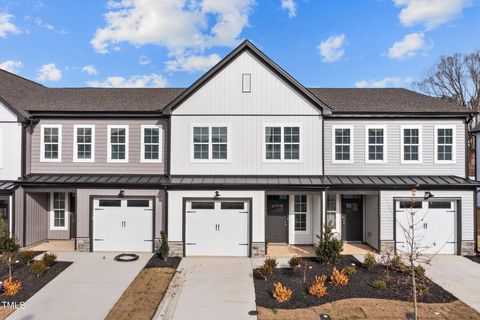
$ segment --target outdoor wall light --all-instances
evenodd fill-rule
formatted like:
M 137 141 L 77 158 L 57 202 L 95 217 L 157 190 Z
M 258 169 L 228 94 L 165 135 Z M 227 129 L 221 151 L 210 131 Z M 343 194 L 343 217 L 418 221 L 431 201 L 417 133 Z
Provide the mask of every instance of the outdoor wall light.
M 432 197 L 434 197 L 434 195 L 429 191 L 425 191 L 424 195 L 424 199 L 427 200 Z
M 120 189 L 118 196 L 120 198 L 124 197 L 125 195 L 125 189 Z
M 214 198 L 217 198 L 221 196 L 220 193 L 219 189 L 218 191 L 217 189 L 214 193 Z

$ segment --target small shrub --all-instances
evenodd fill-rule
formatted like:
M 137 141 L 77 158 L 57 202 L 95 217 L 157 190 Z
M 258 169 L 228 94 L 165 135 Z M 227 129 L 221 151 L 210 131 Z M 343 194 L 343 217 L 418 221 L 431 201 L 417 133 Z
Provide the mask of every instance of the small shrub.
M 21 251 L 19 254 L 19 259 L 21 262 L 25 264 L 29 264 L 33 259 L 36 255 L 36 252 L 34 251 L 28 250 L 26 251 Z
M 39 278 L 44 275 L 47 270 L 47 268 L 46 264 L 42 261 L 36 260 L 38 261 L 33 261 L 30 265 L 31 271 L 35 274 L 37 278 Z
M 416 277 L 421 279 L 424 278 L 425 278 L 425 268 L 421 266 L 415 266 L 414 268 L 414 272 Z
M 275 289 L 272 293 L 274 299 L 278 302 L 282 303 L 290 300 L 292 296 L 292 290 L 287 287 L 283 286 L 280 282 L 276 282 L 274 283 Z
M 420 281 L 416 283 L 416 290 L 418 295 L 425 295 L 429 293 L 429 288 L 425 283 Z
M 364 260 L 363 265 L 367 270 L 372 270 L 377 264 L 377 262 L 374 255 L 371 253 L 367 253 L 365 256 Z
M 289 266 L 293 269 L 299 266 L 301 262 L 301 258 L 297 256 L 293 256 L 289 261 Z
M 333 227 L 331 223 L 325 225 L 324 231 L 322 236 L 317 235 L 319 242 L 314 246 L 317 260 L 325 264 L 335 264 L 340 259 L 340 255 L 343 250 L 343 241 L 337 238 L 333 233 Z
M 273 272 L 273 270 L 271 266 L 267 264 L 264 263 L 262 266 L 257 269 L 258 274 L 266 281 L 269 275 L 270 276 Z
M 274 258 L 267 257 L 264 261 L 264 265 L 266 265 L 270 266 L 272 270 L 276 268 L 278 264 L 277 260 Z
M 13 280 L 13 278 L 12 277 L 8 277 L 3 283 L 4 289 L 4 295 L 7 296 L 14 296 L 18 294 L 22 289 L 22 284 L 21 282 L 17 280 Z
M 349 276 L 350 279 L 355 273 L 356 275 L 357 270 L 356 267 L 352 266 L 348 266 L 345 268 L 344 269 L 345 273 Z
M 57 255 L 53 253 L 45 253 L 42 258 L 42 260 L 47 267 L 49 267 L 53 265 L 56 261 L 57 257 Z
M 326 295 L 327 293 L 325 282 L 327 280 L 327 276 L 323 275 L 319 276 L 315 276 L 315 282 L 308 288 L 308 292 L 309 294 L 317 297 L 320 298 Z
M 385 290 L 387 287 L 386 281 L 378 279 L 380 280 L 374 280 L 371 284 L 372 287 L 378 290 Z
M 401 257 L 397 255 L 396 255 L 392 258 L 391 263 L 391 267 L 397 270 L 404 271 L 406 268 L 406 266 Z
M 345 286 L 348 284 L 349 278 L 347 274 L 344 269 L 340 270 L 337 270 L 335 266 L 332 271 L 332 274 L 330 278 L 333 285 L 338 286 Z

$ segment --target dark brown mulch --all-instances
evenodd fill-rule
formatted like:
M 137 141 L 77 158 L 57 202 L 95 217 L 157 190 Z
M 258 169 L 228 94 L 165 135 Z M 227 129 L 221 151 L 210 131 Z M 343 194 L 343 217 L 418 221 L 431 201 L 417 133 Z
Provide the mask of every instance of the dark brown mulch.
M 476 254 L 478 255 L 472 256 L 466 256 L 464 257 L 472 261 L 480 264 L 480 255 Z
M 58 261 L 50 267 L 42 277 L 38 278 L 30 271 L 30 266 L 25 265 L 21 262 L 14 264 L 12 275 L 14 280 L 18 280 L 22 282 L 22 289 L 20 293 L 15 296 L 11 297 L 0 295 L 0 301 L 10 302 L 10 303 L 14 302 L 18 303 L 27 301 L 32 296 L 72 264 L 72 262 L 66 262 Z M 0 280 L 3 281 L 8 278 L 8 269 L 3 263 L 0 267 Z
M 379 265 L 370 271 L 366 269 L 352 256 L 342 256 L 341 260 L 336 265 L 337 269 L 342 269 L 354 263 L 356 263 L 357 273 L 351 277 L 347 286 L 343 287 L 335 287 L 329 282 L 326 283 L 327 289 L 327 295 L 321 298 L 309 295 L 307 291 L 309 285 L 313 282 L 315 275 L 325 275 L 330 276 L 332 272 L 333 266 L 326 266 L 318 262 L 314 259 L 307 259 L 313 268 L 308 271 L 306 284 L 303 283 L 303 273 L 286 268 L 282 269 L 275 269 L 273 274 L 266 281 L 262 278 L 254 271 L 254 281 L 256 298 L 256 302 L 258 306 L 274 309 L 285 309 L 306 308 L 344 299 L 357 298 L 368 298 L 383 299 L 405 301 L 410 301 L 411 297 L 411 279 L 402 272 L 390 270 L 390 279 L 386 280 L 385 267 Z M 457 298 L 430 280 L 426 278 L 423 280 L 429 289 L 429 293 L 419 296 L 419 302 L 432 303 L 442 303 L 455 301 Z M 293 290 L 293 298 L 289 302 L 279 303 L 272 298 L 273 284 L 278 281 Z M 381 279 L 387 281 L 387 289 L 381 290 L 373 288 L 370 284 L 376 279 Z
M 156 254 L 152 256 L 152 257 L 148 262 L 145 267 L 146 268 L 163 268 L 165 267 L 177 269 L 178 266 L 181 260 L 181 257 L 169 257 L 166 262 L 157 255 Z

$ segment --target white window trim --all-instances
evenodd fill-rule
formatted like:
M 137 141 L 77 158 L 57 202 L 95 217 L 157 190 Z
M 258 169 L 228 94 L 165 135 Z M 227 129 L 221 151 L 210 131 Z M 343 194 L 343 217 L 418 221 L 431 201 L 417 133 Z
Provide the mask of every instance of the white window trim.
M 377 125 L 371 125 L 365 127 L 365 163 L 371 163 L 382 164 L 387 163 L 387 126 Z M 383 131 L 383 160 L 370 160 L 369 157 L 369 129 L 382 129 Z
M 69 214 L 70 216 L 69 209 L 69 204 L 68 193 L 65 192 L 65 226 L 61 227 L 58 227 L 54 226 L 54 193 L 62 193 L 60 192 L 51 192 L 50 195 L 50 204 L 49 208 L 50 224 L 50 230 L 69 230 Z
M 107 162 L 112 163 L 128 163 L 129 161 L 129 125 L 108 125 L 107 128 L 107 154 L 108 152 L 107 158 Z M 112 159 L 111 156 L 111 129 L 113 129 L 116 128 L 125 129 L 125 159 Z
M 327 210 L 328 212 L 327 208 L 327 197 L 329 194 L 335 196 L 335 205 L 336 203 L 335 212 L 335 228 L 332 229 L 332 231 L 337 233 L 341 233 L 341 211 L 340 213 L 341 207 L 341 199 L 340 194 L 336 193 L 330 193 L 326 192 L 324 197 L 325 207 L 323 219 L 323 225 L 325 226 L 327 223 Z
M 422 126 L 416 125 L 403 125 L 401 126 L 400 127 L 400 136 L 401 142 L 400 146 L 401 148 L 400 152 L 401 156 L 401 160 L 400 158 L 402 164 L 421 164 L 423 161 L 423 155 L 422 153 L 423 149 L 422 144 L 423 146 L 423 141 Z M 418 152 L 419 153 L 418 160 L 405 160 L 404 157 L 404 129 L 418 129 L 419 133 L 419 137 Z
M 292 225 L 291 229 L 294 235 L 308 235 L 312 233 L 311 228 L 312 230 L 312 225 L 311 221 L 312 217 L 312 206 L 311 202 L 312 197 L 311 194 L 303 193 L 297 193 L 293 194 L 289 194 L 290 204 L 290 212 L 292 212 L 292 221 L 290 224 Z M 306 195 L 306 201 L 307 209 L 306 213 L 298 212 L 298 214 L 306 214 L 306 230 L 304 231 L 299 231 L 295 230 L 295 216 L 297 213 L 295 210 L 295 196 L 298 195 Z
M 195 163 L 229 163 L 231 158 L 232 133 L 231 132 L 230 124 L 222 123 L 211 123 L 207 124 L 197 123 L 192 123 L 190 129 L 190 137 L 189 135 L 190 143 L 190 162 Z M 213 159 L 212 156 L 213 149 L 212 146 L 212 127 L 227 127 L 227 159 Z M 208 144 L 209 148 L 208 153 L 208 159 L 194 159 L 194 147 L 193 136 L 195 127 L 209 127 L 208 138 Z
M 262 127 L 262 133 L 261 137 L 262 141 L 262 158 L 264 163 L 303 163 L 303 129 L 302 124 L 296 123 L 264 123 Z M 266 146 L 267 142 L 265 141 L 266 127 L 281 127 L 281 136 L 280 147 L 281 159 L 266 159 Z M 299 159 L 285 159 L 284 149 L 285 145 L 284 138 L 284 127 L 299 127 Z
M 434 162 L 437 164 L 452 164 L 456 163 L 456 127 L 452 125 L 435 125 L 434 128 Z M 438 129 L 452 129 L 452 160 L 439 160 L 438 157 Z
M 162 146 L 163 140 L 163 136 L 162 125 L 142 125 L 141 128 L 141 153 L 140 162 L 145 163 L 160 163 L 162 162 L 163 154 Z M 145 159 L 145 147 L 144 134 L 145 129 L 149 129 L 147 128 L 158 128 L 159 130 L 159 136 L 158 147 L 159 159 Z
M 95 162 L 95 125 L 74 125 L 73 146 L 73 162 Z M 92 133 L 91 140 L 91 158 L 89 159 L 80 159 L 79 160 L 78 155 L 77 130 L 77 129 L 81 128 L 90 128 Z
M 41 132 L 40 151 L 40 161 L 43 162 L 61 162 L 62 160 L 62 125 L 58 124 L 42 124 L 40 128 Z M 44 133 L 44 129 L 46 128 L 57 128 L 58 130 L 58 158 L 56 159 L 46 159 L 45 156 L 45 150 Z
M 343 164 L 349 164 L 354 163 L 354 127 L 351 125 L 332 125 L 332 163 Z M 335 130 L 337 129 L 350 129 L 350 146 L 349 144 L 350 159 L 348 160 L 336 160 L 335 153 L 335 145 L 336 147 L 335 138 Z
M 0 168 L 3 168 L 3 159 L 5 154 L 4 151 L 4 137 L 3 130 L 4 129 L 0 128 Z M 10 220 L 8 221 L 13 221 L 11 220 Z

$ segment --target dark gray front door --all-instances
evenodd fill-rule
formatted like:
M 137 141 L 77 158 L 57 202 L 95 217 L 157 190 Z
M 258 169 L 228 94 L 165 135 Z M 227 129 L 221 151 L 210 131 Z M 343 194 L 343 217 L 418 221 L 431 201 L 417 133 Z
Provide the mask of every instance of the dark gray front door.
M 266 229 L 267 243 L 288 243 L 288 222 L 289 200 L 288 195 L 267 195 L 267 208 Z
M 342 195 L 342 239 L 345 241 L 363 241 L 363 205 L 362 196 L 358 195 Z

